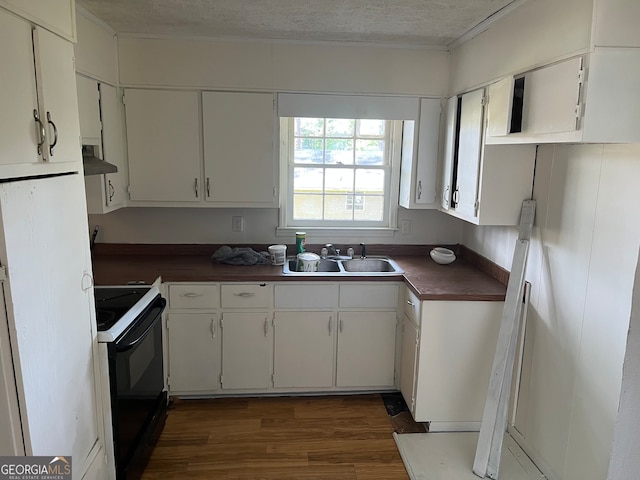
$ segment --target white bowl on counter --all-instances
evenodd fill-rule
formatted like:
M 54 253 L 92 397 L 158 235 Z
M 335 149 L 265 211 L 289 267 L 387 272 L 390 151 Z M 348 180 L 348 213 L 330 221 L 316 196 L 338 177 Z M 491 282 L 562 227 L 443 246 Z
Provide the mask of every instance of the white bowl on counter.
M 444 265 L 452 263 L 456 258 L 455 254 L 452 250 L 442 247 L 436 247 L 430 251 L 430 256 L 436 263 Z

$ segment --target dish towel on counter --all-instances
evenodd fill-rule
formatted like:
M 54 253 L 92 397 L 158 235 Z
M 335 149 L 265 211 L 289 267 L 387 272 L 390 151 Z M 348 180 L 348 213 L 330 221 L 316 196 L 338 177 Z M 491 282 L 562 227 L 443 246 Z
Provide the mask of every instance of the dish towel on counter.
M 234 247 L 234 248 L 224 245 L 217 250 L 212 256 L 212 260 L 221 263 L 236 265 L 248 265 L 267 264 L 271 262 L 269 252 L 257 252 L 251 248 L 247 247 Z

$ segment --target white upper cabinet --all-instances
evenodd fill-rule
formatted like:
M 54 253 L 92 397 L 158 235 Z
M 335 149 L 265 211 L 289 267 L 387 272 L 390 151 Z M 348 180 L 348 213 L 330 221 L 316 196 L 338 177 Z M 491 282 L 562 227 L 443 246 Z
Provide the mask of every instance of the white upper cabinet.
M 198 202 L 204 194 L 201 179 L 200 124 L 199 111 L 199 96 L 198 92 L 180 91 L 148 90 L 126 89 L 125 95 L 126 128 L 127 134 L 130 184 L 129 191 L 131 201 Z
M 640 141 L 640 131 L 636 128 L 637 114 L 640 108 L 640 91 L 637 87 L 637 79 L 640 75 L 640 48 L 595 48 L 592 53 L 566 60 L 506 78 L 490 86 L 488 123 L 486 141 L 492 144 L 515 143 L 551 143 L 578 142 L 601 143 L 634 143 Z M 504 124 L 508 116 L 509 124 Z
M 83 144 L 93 144 L 97 145 L 101 144 L 102 138 L 102 128 L 100 116 L 100 95 L 98 81 L 79 75 L 77 75 L 76 80 L 78 96 L 78 101 L 80 128 Z
M 71 41 L 76 41 L 75 0 L 0 0 L 0 5 L 33 22 Z
M 412 121 L 404 121 L 400 181 L 399 205 L 409 209 L 416 209 L 437 208 L 438 204 L 437 191 L 437 174 L 441 103 L 439 99 L 420 99 L 420 114 L 416 133 L 416 124 Z
M 0 10 L 0 60 L 2 64 L 0 102 L 3 106 L 0 112 L 0 143 L 1 147 L 0 166 L 0 176 L 4 178 L 63 172 L 81 169 L 80 139 L 72 44 L 38 27 L 34 27 L 9 13 Z
M 514 225 L 518 224 L 522 201 L 530 198 L 532 189 L 535 152 L 535 145 L 484 145 L 484 131 L 485 89 L 480 89 L 449 99 L 447 106 L 447 127 L 442 170 L 442 210 L 454 216 L 478 225 Z
M 272 207 L 277 205 L 277 160 L 274 147 L 275 125 L 274 98 L 272 94 L 254 93 L 203 92 L 202 96 L 203 108 L 205 198 L 207 202 L 217 203 L 221 206 L 235 206 Z
M 117 89 L 110 85 L 99 82 L 93 79 L 78 75 L 77 80 L 80 127 L 83 144 L 97 146 L 102 159 L 116 166 L 118 171 L 114 173 L 85 176 L 85 182 L 88 213 L 93 214 L 103 214 L 125 206 L 128 180 L 124 131 L 122 103 Z

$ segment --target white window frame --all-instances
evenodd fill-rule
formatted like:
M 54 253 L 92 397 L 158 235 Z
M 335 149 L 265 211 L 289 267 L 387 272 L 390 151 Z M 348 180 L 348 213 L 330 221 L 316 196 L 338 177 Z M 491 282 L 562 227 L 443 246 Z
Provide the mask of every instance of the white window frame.
M 382 221 L 378 222 L 348 220 L 344 221 L 304 220 L 293 220 L 293 138 L 293 124 L 292 117 L 280 117 L 280 194 L 279 227 L 276 232 L 280 235 L 289 236 L 294 231 L 298 229 L 331 231 L 334 235 L 347 234 L 354 231 L 365 231 L 369 234 L 392 235 L 397 229 L 398 203 L 398 193 L 402 140 L 402 128 L 403 122 L 399 120 L 391 120 L 388 144 L 388 152 L 389 164 L 387 168 L 388 173 L 385 177 L 385 195 L 384 216 Z M 345 168 L 352 168 L 354 165 L 345 165 Z

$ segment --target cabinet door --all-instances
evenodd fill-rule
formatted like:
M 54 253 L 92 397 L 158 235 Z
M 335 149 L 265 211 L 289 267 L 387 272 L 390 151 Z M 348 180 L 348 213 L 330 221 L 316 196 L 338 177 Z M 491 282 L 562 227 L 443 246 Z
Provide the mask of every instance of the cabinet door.
M 126 89 L 125 94 L 126 128 L 127 134 L 130 184 L 130 199 L 136 201 L 199 201 L 202 197 L 200 150 L 200 130 L 198 96 L 196 92 Z
M 442 170 L 441 191 L 441 209 L 448 210 L 451 206 L 451 202 L 453 191 L 452 185 L 453 175 L 453 167 L 455 160 L 455 154 L 457 137 L 456 132 L 458 121 L 457 113 L 459 97 L 455 96 L 448 99 L 446 107 L 446 116 L 445 139 Z
M 106 198 L 106 205 L 110 207 L 121 206 L 125 205 L 128 174 L 126 158 L 126 147 L 125 143 L 122 104 L 117 88 L 103 83 L 100 86 L 100 106 L 103 130 L 103 154 L 106 161 L 117 166 L 118 172 L 104 175 L 104 182 Z
M 80 129 L 83 144 L 101 145 L 102 141 L 102 131 L 100 115 L 100 93 L 98 83 L 96 80 L 85 77 L 81 75 L 76 75 Z
M 64 37 L 71 41 L 75 41 L 76 37 L 75 24 L 75 2 L 72 0 L 0 0 L 0 5 L 4 6 L 39 25 Z
M 456 179 L 454 193 L 455 210 L 462 215 L 471 218 L 476 217 L 476 202 L 478 194 L 478 188 L 482 142 L 484 102 L 484 88 L 463 95 L 460 99 L 458 150 L 456 165 Z
M 0 106 L 0 143 L 1 147 L 0 164 L 4 165 L 24 163 L 36 163 L 41 160 L 37 153 L 38 135 L 37 127 L 34 117 L 34 110 L 38 109 L 37 101 L 35 69 L 34 64 L 31 26 L 25 22 L 10 14 L 0 10 L 0 63 L 2 67 L 0 71 Z M 2 178 L 10 175 L 5 175 L 3 170 Z
M 579 114 L 578 110 L 582 65 L 582 58 L 578 57 L 527 73 L 525 77 L 523 113 L 523 132 L 527 134 L 545 134 L 576 131 L 578 123 Z
M 376 312 L 340 312 L 338 326 L 337 378 L 335 383 L 339 387 L 392 387 L 394 383 L 394 371 L 396 335 L 396 312 Z
M 333 383 L 333 368 L 335 329 L 335 321 L 331 312 L 305 312 L 278 312 L 275 317 L 274 324 L 274 388 L 303 388 L 330 387 Z
M 271 369 L 272 337 L 272 331 L 269 325 L 269 314 L 263 313 L 225 312 L 222 318 L 222 389 L 268 389 Z
M 406 208 L 435 208 L 437 200 L 437 173 L 440 121 L 440 112 L 441 108 L 439 99 L 420 99 L 420 116 L 417 133 L 415 130 L 415 122 L 409 121 L 404 123 L 402 141 L 402 159 L 400 177 L 400 183 L 399 204 Z
M 40 115 L 47 132 L 47 147 L 44 152 L 46 159 L 50 162 L 81 162 L 81 144 L 78 114 L 78 107 L 73 45 L 65 40 L 43 29 L 36 27 L 33 33 L 34 49 L 37 66 L 36 70 L 40 107 Z
M 239 206 L 271 206 L 276 204 L 276 194 L 277 164 L 274 147 L 275 127 L 274 101 L 273 94 L 245 93 L 203 92 L 203 118 L 206 197 L 207 201 Z
M 419 331 L 415 324 L 405 315 L 403 325 L 400 381 L 400 390 L 411 412 L 414 412 L 415 398 L 415 387 L 417 379 L 417 363 L 418 349 Z
M 168 371 L 170 392 L 205 392 L 217 390 L 220 371 L 220 358 L 218 346 L 218 320 L 215 314 L 170 313 L 167 318 L 169 367 Z

